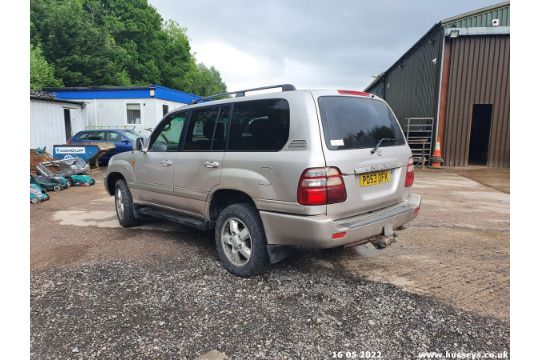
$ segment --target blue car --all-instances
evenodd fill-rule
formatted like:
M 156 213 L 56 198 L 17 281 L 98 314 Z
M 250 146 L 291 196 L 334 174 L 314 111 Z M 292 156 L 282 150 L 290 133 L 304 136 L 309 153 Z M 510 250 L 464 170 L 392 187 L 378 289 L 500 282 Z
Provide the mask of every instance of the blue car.
M 106 153 L 99 161 L 99 165 L 102 166 L 107 165 L 111 157 L 116 154 L 132 150 L 136 139 L 143 136 L 134 130 L 114 129 L 104 129 L 102 130 L 86 130 L 76 133 L 68 142 L 68 144 L 91 143 L 107 142 L 115 144 L 115 149 Z

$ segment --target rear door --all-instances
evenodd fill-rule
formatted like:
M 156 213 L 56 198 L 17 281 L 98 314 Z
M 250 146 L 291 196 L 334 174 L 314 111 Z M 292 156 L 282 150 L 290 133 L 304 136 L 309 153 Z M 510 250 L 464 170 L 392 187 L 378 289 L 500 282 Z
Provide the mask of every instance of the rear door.
M 347 201 L 327 206 L 327 215 L 337 219 L 344 218 L 386 207 L 402 201 L 410 191 L 404 185 L 407 162 L 411 153 L 398 122 L 391 110 L 385 102 L 368 96 L 343 96 L 336 92 L 334 96 L 330 94 L 317 97 L 323 135 L 323 149 L 327 166 L 334 166 L 341 170 L 346 187 Z M 379 141 L 381 141 L 377 151 L 372 152 Z
M 173 191 L 177 201 L 177 209 L 202 218 L 205 214 L 207 197 L 211 189 L 219 184 L 225 151 L 226 137 L 230 115 L 231 106 L 227 105 L 193 108 L 181 151 L 174 155 L 174 172 Z

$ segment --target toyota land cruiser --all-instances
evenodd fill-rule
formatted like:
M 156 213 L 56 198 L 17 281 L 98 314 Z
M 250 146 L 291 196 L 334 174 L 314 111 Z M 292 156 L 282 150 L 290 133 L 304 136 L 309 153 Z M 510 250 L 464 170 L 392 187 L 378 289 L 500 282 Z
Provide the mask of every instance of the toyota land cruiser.
M 320 91 L 296 90 L 294 86 L 287 84 L 269 87 L 245 90 L 208 97 L 169 113 L 156 127 L 147 142 L 137 138 L 135 150 L 115 155 L 111 158 L 104 181 L 109 194 L 115 196 L 116 211 L 120 224 L 125 227 L 137 225 L 145 216 L 159 217 L 204 230 L 213 229 L 218 253 L 225 268 L 237 276 L 248 276 L 261 273 L 283 258 L 287 247 L 326 248 L 372 243 L 381 249 L 396 240 L 397 231 L 416 217 L 420 208 L 420 197 L 410 192 L 415 178 L 411 152 L 396 117 L 384 100 L 365 92 L 348 90 Z M 245 96 L 247 92 L 281 87 L 281 91 Z

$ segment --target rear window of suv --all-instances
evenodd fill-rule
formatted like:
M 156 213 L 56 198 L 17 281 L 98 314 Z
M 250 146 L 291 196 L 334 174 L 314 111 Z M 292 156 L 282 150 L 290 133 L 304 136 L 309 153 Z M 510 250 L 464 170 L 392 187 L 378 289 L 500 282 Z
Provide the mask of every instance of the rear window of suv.
M 404 145 L 405 141 L 397 120 L 389 108 L 384 102 L 369 98 L 342 96 L 323 96 L 318 99 L 326 145 L 329 150 L 339 150 L 373 148 L 381 138 L 393 139 L 381 142 L 381 147 Z

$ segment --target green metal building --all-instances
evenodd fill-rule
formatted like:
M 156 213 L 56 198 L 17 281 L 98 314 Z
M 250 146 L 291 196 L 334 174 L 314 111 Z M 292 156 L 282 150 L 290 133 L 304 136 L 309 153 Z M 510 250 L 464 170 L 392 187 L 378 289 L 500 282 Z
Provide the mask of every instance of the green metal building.
M 388 69 L 377 77 L 365 90 L 383 98 L 390 104 L 401 123 L 414 149 L 420 139 L 426 139 L 427 152 L 431 153 L 434 143 L 439 139 L 446 166 L 486 165 L 493 167 L 510 167 L 509 118 L 510 2 L 505 2 L 446 19 L 437 23 Z

